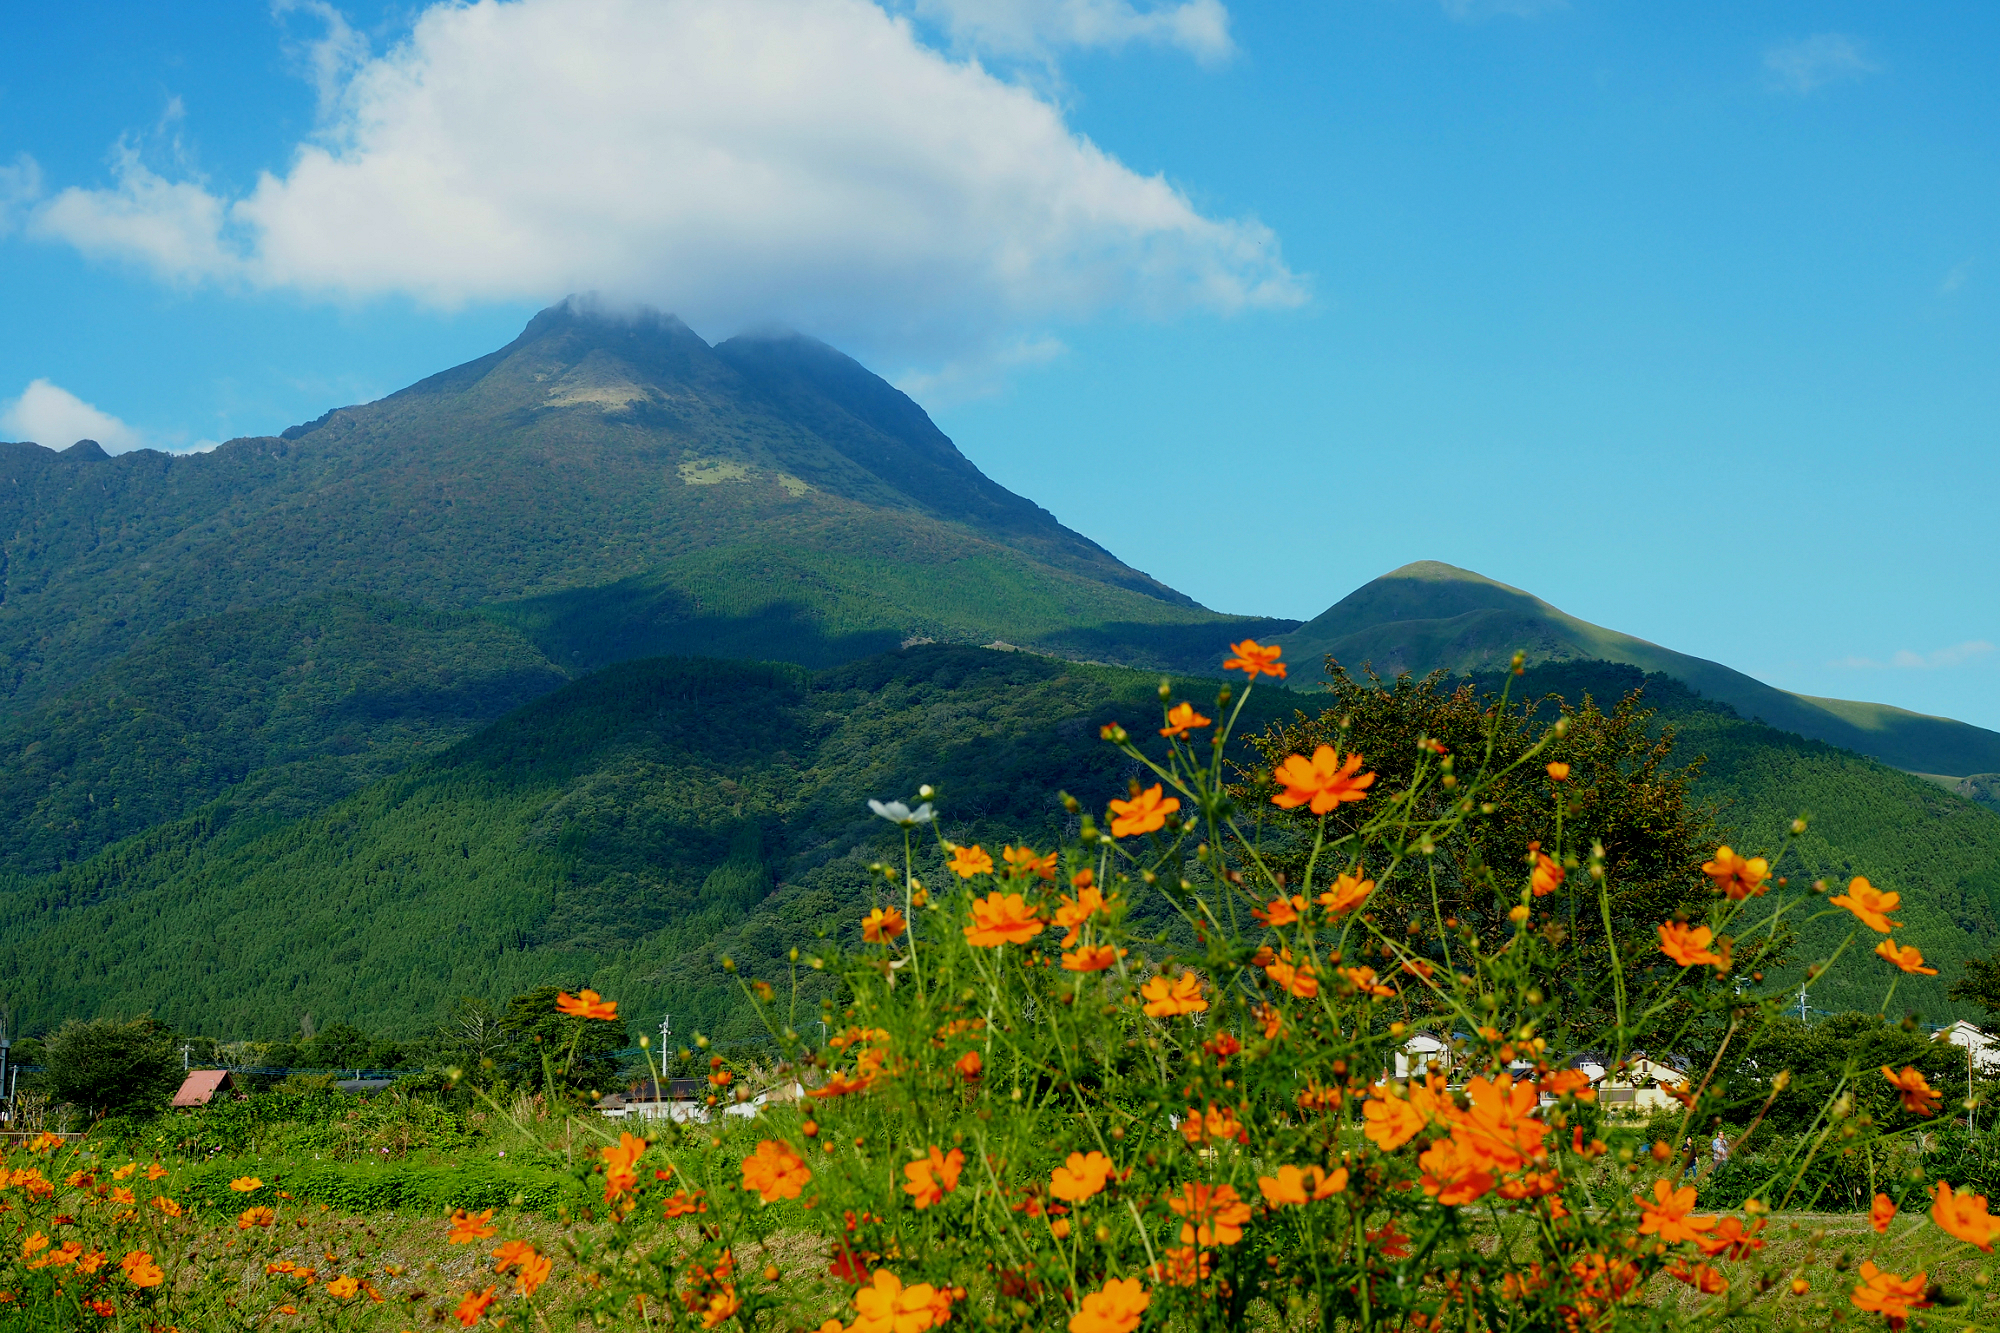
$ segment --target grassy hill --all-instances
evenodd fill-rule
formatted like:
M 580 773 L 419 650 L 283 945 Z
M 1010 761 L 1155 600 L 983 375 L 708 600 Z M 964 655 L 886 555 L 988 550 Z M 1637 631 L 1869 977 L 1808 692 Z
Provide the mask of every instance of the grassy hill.
M 1867 755 L 1907 771 L 1959 776 L 2000 770 L 2000 733 L 1882 705 L 1813 698 L 1781 691 L 1727 667 L 1580 620 L 1519 589 L 1438 561 L 1410 563 L 1370 582 L 1280 640 L 1294 662 L 1316 662 L 1329 655 L 1352 668 L 1368 663 L 1386 677 L 1405 671 L 1420 675 L 1439 668 L 1469 675 L 1503 668 L 1517 650 L 1526 652 L 1531 662 L 1609 660 L 1672 677 L 1708 698 L 1728 703 L 1742 716 Z
M 1103 720 L 1139 721 L 1155 709 L 1155 674 L 939 644 L 809 673 L 794 666 L 662 658 L 613 666 L 530 704 L 447 750 L 298 820 L 225 796 L 52 875 L 11 877 L 0 890 L 0 968 L 18 1012 L 31 1029 L 67 1015 L 150 1009 L 179 1026 L 224 1037 L 286 1034 L 304 1013 L 398 1034 L 421 1029 L 460 994 L 500 997 L 546 981 L 597 985 L 642 1017 L 662 1012 L 721 1035 L 752 1036 L 715 961 L 727 953 L 770 975 L 791 945 L 852 926 L 869 894 L 866 864 L 897 846 L 896 830 L 866 812 L 867 798 L 905 796 L 926 780 L 942 789 L 952 837 L 1051 839 L 1063 823 L 1059 787 L 1097 804 L 1124 788 L 1124 762 L 1095 735 Z M 1532 690 L 1613 697 L 1638 684 L 1681 730 L 1681 754 L 1708 756 L 1700 794 L 1719 803 L 1739 845 L 1768 846 L 1795 812 L 1813 813 L 1809 873 L 1863 874 L 1905 893 L 1910 934 L 1950 975 L 1958 959 L 1993 948 L 2000 897 L 2000 816 L 1888 767 L 1742 719 L 1668 680 L 1605 664 L 1562 664 L 1523 683 Z M 1260 689 L 1247 721 L 1254 727 L 1312 704 L 1312 696 Z M 1816 1007 L 1875 1002 L 1880 991 L 1845 982 L 1813 992 Z M 1903 986 L 1898 1001 L 1943 1017 L 1942 981 Z M 1814 926 L 1806 942 L 1823 947 L 1831 926 Z

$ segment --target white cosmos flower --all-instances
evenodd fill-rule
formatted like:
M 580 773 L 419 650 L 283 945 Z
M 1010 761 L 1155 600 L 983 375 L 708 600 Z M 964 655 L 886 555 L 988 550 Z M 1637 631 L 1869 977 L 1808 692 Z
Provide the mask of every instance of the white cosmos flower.
M 868 804 L 873 813 L 896 824 L 907 827 L 931 822 L 934 816 L 932 805 L 927 801 L 913 811 L 902 802 L 883 802 L 871 799 Z

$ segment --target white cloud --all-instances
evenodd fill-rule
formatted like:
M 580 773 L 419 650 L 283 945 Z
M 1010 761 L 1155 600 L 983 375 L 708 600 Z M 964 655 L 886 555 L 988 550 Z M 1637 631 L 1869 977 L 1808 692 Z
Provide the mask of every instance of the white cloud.
M 480 0 L 437 4 L 420 15 L 406 40 L 347 74 L 320 134 L 246 195 L 228 200 L 195 180 L 166 180 L 123 152 L 110 189 L 66 188 L 38 210 L 34 227 L 92 254 L 139 261 L 170 280 L 215 279 L 349 300 L 401 293 L 445 308 L 483 300 L 547 300 L 579 289 L 670 308 L 712 336 L 779 321 L 845 345 L 932 364 L 1013 344 L 1047 324 L 1114 310 L 1153 316 L 1299 304 L 1305 285 L 1283 265 L 1273 233 L 1253 220 L 1207 218 L 1164 177 L 1138 175 L 1067 126 L 1060 108 L 1028 89 L 922 46 L 909 22 L 862 0 Z
M 1068 351 L 1060 340 L 1045 336 L 1030 336 L 986 351 L 977 357 L 952 361 L 932 370 L 906 373 L 896 379 L 896 387 L 934 412 L 999 392 L 1008 372 L 1049 364 Z
M 1939 295 L 1946 296 L 1952 295 L 1959 291 L 1970 278 L 1974 262 L 1968 259 L 1959 263 L 1949 270 L 1940 284 L 1938 290 Z
M 143 447 L 148 443 L 143 433 L 44 378 L 32 381 L 20 396 L 0 406 L 0 435 L 11 440 L 30 441 L 61 450 L 82 439 L 94 439 L 110 454 Z
M 1129 0 L 911 0 L 915 14 L 939 24 L 961 45 L 1004 56 L 1043 56 L 1064 48 L 1119 48 L 1134 42 L 1178 47 L 1208 63 L 1234 54 L 1227 11 L 1220 0 L 1181 0 L 1138 7 Z
M 1834 82 L 1857 79 L 1878 69 L 1866 56 L 1858 39 L 1845 34 L 1829 32 L 1779 44 L 1765 52 L 1764 67 L 1778 88 L 1803 95 Z
M 368 40 L 350 26 L 342 13 L 326 0 L 270 0 L 273 16 L 282 19 L 295 12 L 306 14 L 323 24 L 323 34 L 315 41 L 287 41 L 287 54 L 299 61 L 317 91 L 322 116 L 330 110 L 337 99 L 348 76 L 367 59 L 369 52 Z
M 1852 656 L 1838 660 L 1830 665 L 1852 669 L 1935 669 L 1956 667 L 1985 658 L 1996 651 L 1995 644 L 1982 640 L 1973 640 L 1925 654 L 1904 650 L 1895 651 L 1886 662 L 1861 656 Z

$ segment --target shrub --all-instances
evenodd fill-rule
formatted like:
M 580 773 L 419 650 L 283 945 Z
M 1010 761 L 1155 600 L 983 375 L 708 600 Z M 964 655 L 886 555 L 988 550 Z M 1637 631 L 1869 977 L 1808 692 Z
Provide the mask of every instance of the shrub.
M 69 1022 L 45 1042 L 42 1055 L 49 1091 L 58 1099 L 72 1103 L 98 1117 L 114 1113 L 155 1110 L 169 1103 L 181 1080 L 173 1050 L 171 1029 L 148 1016 L 128 1021 L 105 1019 Z

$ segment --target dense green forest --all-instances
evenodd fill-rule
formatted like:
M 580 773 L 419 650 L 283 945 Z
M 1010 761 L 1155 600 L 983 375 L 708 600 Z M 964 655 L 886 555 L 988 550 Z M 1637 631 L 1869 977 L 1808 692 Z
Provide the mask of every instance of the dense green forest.
M 766 975 L 782 972 L 784 951 L 827 930 L 850 932 L 870 891 L 866 865 L 897 845 L 897 833 L 864 805 L 936 784 L 948 834 L 960 840 L 1050 839 L 1061 826 L 1060 788 L 1100 807 L 1131 775 L 1096 730 L 1107 719 L 1141 725 L 1156 707 L 1157 675 L 1024 654 L 938 645 L 913 648 L 814 673 L 792 666 L 665 658 L 610 667 L 531 704 L 468 739 L 300 820 L 225 796 L 53 875 L 11 878 L 0 896 L 0 968 L 31 1027 L 69 1015 L 150 1010 L 177 1027 L 225 1038 L 286 1037 L 305 1013 L 400 1037 L 428 1028 L 462 995 L 494 999 L 552 981 L 620 994 L 635 1017 L 672 1010 L 681 1022 L 739 1040 L 753 1035 L 716 960 L 729 953 Z M 1605 663 L 1543 667 L 1515 685 L 1516 697 L 1589 694 L 1607 701 L 1636 689 L 1678 735 L 1677 756 L 1705 760 L 1697 789 L 1742 848 L 1770 848 L 1795 813 L 1813 818 L 1796 873 L 1867 876 L 1904 893 L 1907 934 L 1946 970 L 1940 980 L 1914 979 L 1898 995 L 1934 1020 L 1955 1012 L 1942 993 L 1962 957 L 1992 950 L 2000 907 L 2000 817 L 1908 774 L 1737 717 L 1671 681 Z M 1865 955 L 1812 993 L 1813 1007 L 1834 1010 L 1876 993 Z M 1315 696 L 1262 687 L 1254 695 L 1246 729 L 1317 707 Z M 1832 920 L 1805 927 L 1806 951 L 1828 949 L 1838 933 Z

